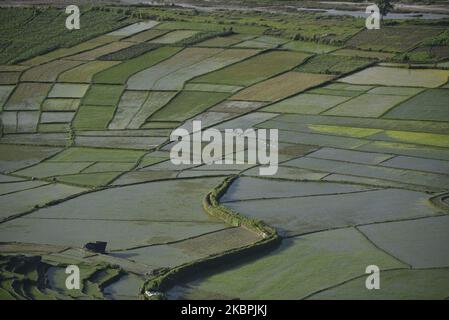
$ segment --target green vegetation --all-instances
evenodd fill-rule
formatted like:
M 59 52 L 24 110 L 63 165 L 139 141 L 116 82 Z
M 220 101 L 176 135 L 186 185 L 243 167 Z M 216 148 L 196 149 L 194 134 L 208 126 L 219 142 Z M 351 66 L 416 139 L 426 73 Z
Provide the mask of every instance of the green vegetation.
M 216 92 L 226 92 L 233 93 L 243 88 L 243 87 L 238 86 L 224 85 L 206 84 L 198 83 L 190 83 L 185 85 L 184 90 L 187 91 L 195 91 Z
M 396 57 L 396 60 L 404 62 L 434 62 L 449 58 L 449 29 L 446 30 L 435 37 L 424 40 L 422 44 L 416 48 L 410 51 L 400 55 Z
M 76 130 L 88 130 L 107 129 L 108 123 L 112 120 L 115 111 L 115 107 L 111 106 L 98 106 L 84 105 L 79 108 L 77 113 L 73 121 L 73 128 Z
M 65 71 L 80 65 L 83 63 L 79 61 L 56 60 L 36 66 L 30 69 L 25 71 L 21 77 L 21 81 L 26 81 L 55 82 L 59 74 Z
M 307 52 L 320 54 L 329 52 L 338 49 L 338 47 L 314 42 L 306 41 L 292 41 L 283 45 L 281 48 L 290 50 L 297 51 Z
M 70 184 L 81 186 L 90 187 L 94 187 L 106 185 L 112 181 L 115 178 L 123 172 L 101 172 L 99 173 L 88 173 L 69 175 L 65 175 L 56 177 L 57 181 Z
M 99 60 L 114 61 L 119 61 L 131 59 L 161 47 L 161 44 L 154 43 L 142 42 L 130 47 L 99 57 Z
M 364 30 L 359 33 L 350 39 L 346 44 L 352 47 L 364 50 L 382 51 L 389 52 L 403 52 L 412 48 L 421 42 L 437 35 L 443 30 L 441 27 L 434 26 L 434 27 L 427 26 L 405 25 L 401 25 L 397 26 L 382 26 L 382 28 L 377 30 Z
M 174 92 L 163 92 L 153 91 L 149 93 L 148 98 L 137 113 L 134 116 L 132 120 L 128 123 L 128 128 L 132 128 L 137 129 L 141 127 L 150 116 L 163 107 L 178 93 Z
M 400 142 L 410 143 L 422 145 L 426 145 L 447 148 L 449 148 L 449 135 L 441 134 L 436 134 L 417 132 L 397 131 L 393 130 L 389 130 L 385 132 L 387 137 L 393 140 Z
M 357 57 L 343 56 L 328 54 L 323 54 L 311 58 L 297 68 L 295 69 L 298 71 L 310 73 L 333 74 L 338 75 L 348 73 L 361 68 L 365 67 L 373 62 L 373 60 L 366 58 Z
M 310 129 L 316 132 L 327 134 L 346 136 L 360 138 L 367 137 L 383 131 L 381 129 L 363 128 L 352 127 L 340 126 L 318 125 L 307 125 Z
M 0 271 L 2 276 L 0 279 L 0 299 L 13 300 L 37 300 L 80 299 L 105 299 L 102 292 L 105 286 L 117 280 L 121 277 L 124 272 L 120 269 L 99 263 L 87 263 L 48 255 L 44 257 L 32 255 L 0 255 Z M 81 285 L 80 289 L 71 290 L 67 289 L 65 283 L 67 276 L 65 269 L 68 265 L 75 262 L 80 269 Z
M 171 21 L 163 22 L 155 28 L 162 30 L 190 30 L 207 31 L 205 32 L 214 31 L 225 31 L 230 29 L 228 28 L 232 28 L 234 32 L 240 33 L 253 34 L 262 34 L 266 28 L 260 26 L 242 25 L 237 25 L 231 22 L 227 24 L 223 23 L 216 23 L 211 21 L 204 16 L 201 18 L 197 15 L 192 15 L 186 19 L 181 18 L 176 16 L 176 10 L 174 11 L 161 10 L 155 9 L 157 10 L 150 9 L 150 12 L 157 14 L 164 20 L 162 16 L 166 16 L 166 20 L 179 20 L 177 21 Z M 201 22 L 194 22 L 191 20 L 197 20 Z M 189 11 L 185 11 L 188 15 Z
M 401 119 L 425 120 L 438 121 L 449 121 L 448 103 L 449 99 L 449 90 L 445 89 L 430 89 L 399 105 L 385 115 L 386 118 Z
M 75 111 L 79 108 L 80 100 L 78 99 L 64 99 L 56 98 L 54 99 L 46 99 L 42 105 L 42 111 Z
M 309 114 L 317 114 L 347 100 L 347 97 L 304 93 L 284 100 L 277 103 L 271 105 L 263 109 L 263 111 L 270 112 L 292 113 Z
M 91 50 L 85 51 L 70 57 L 70 59 L 76 60 L 79 61 L 90 61 L 95 60 L 102 56 L 127 48 L 133 45 L 133 43 L 124 41 L 115 41 L 105 45 L 95 48 Z
M 99 73 L 94 76 L 93 81 L 95 83 L 124 84 L 128 79 L 132 75 L 140 71 L 150 67 L 175 54 L 183 48 L 171 47 L 163 47 L 132 59 L 115 66 Z
M 213 31 L 197 33 L 187 38 L 181 40 L 175 43 L 175 45 L 182 46 L 191 46 L 210 39 L 217 37 L 225 37 L 230 36 L 234 34 L 232 31 L 228 30 L 229 31 Z
M 118 103 L 123 91 L 124 91 L 125 87 L 121 85 L 105 85 L 95 84 L 97 85 L 92 85 L 83 100 L 83 105 L 104 106 L 116 106 Z
M 319 300 L 330 300 L 334 299 L 345 300 L 357 299 L 370 300 L 378 299 L 385 300 L 399 300 L 404 299 L 411 300 L 415 299 L 420 300 L 444 300 L 447 295 L 447 288 L 445 284 L 449 282 L 449 270 L 446 268 L 437 269 L 417 270 L 394 270 L 382 272 L 382 290 L 366 290 L 364 285 L 366 280 L 364 276 L 350 281 L 340 286 L 316 294 L 310 297 L 310 299 Z M 381 293 L 372 291 L 383 291 Z
M 373 51 L 367 51 L 352 49 L 340 49 L 333 52 L 331 53 L 334 55 L 338 55 L 356 57 L 369 58 L 381 60 L 387 60 L 393 57 L 396 54 L 383 52 Z
M 0 85 L 12 85 L 17 83 L 21 74 L 20 72 L 0 72 Z
M 43 101 L 49 92 L 52 85 L 44 83 L 20 83 L 15 89 L 7 102 L 4 107 L 4 110 L 38 110 L 40 105 Z
M 266 239 L 273 240 L 277 238 L 277 233 L 275 229 L 267 225 L 262 221 L 255 219 L 250 219 L 224 206 L 219 204 L 219 200 L 225 193 L 237 176 L 232 176 L 227 178 L 220 184 L 213 189 L 206 197 L 203 202 L 204 209 L 211 215 L 219 218 L 223 220 L 227 223 L 234 226 L 243 226 L 262 236 Z
M 205 75 L 195 79 L 190 82 L 199 83 L 205 83 L 247 86 L 288 70 L 298 65 L 310 55 L 304 54 L 304 53 L 281 51 L 270 51 L 225 68 Z M 265 66 L 262 68 L 259 66 Z
M 449 29 L 446 29 L 445 31 L 434 37 L 430 39 L 426 39 L 423 43 L 423 45 L 428 46 L 442 46 L 449 45 Z
M 54 132 L 52 133 L 59 132 L 69 132 L 70 130 L 70 123 L 40 123 L 38 127 L 38 132 Z
M 226 299 L 290 299 L 302 299 L 315 292 L 338 284 L 352 278 L 363 275 L 362 271 L 371 259 L 375 258 L 382 270 L 407 267 L 398 261 L 375 247 L 360 234 L 356 230 L 348 228 L 316 233 L 300 237 L 284 239 L 280 247 L 257 259 L 237 265 L 199 280 L 190 282 L 188 287 L 179 288 L 184 299 L 207 299 L 213 297 L 220 297 Z M 336 264 L 340 268 L 333 268 Z
M 199 75 L 205 74 L 257 54 L 257 51 L 251 50 L 246 50 L 232 49 L 225 50 L 217 48 L 208 48 L 188 47 L 172 57 L 160 63 L 156 66 L 142 71 L 131 77 L 128 81 L 128 88 L 135 90 L 182 90 L 184 86 L 185 82 Z
M 374 85 L 397 86 L 399 83 L 402 86 L 435 88 L 444 84 L 448 81 L 449 71 L 447 70 L 433 69 L 418 69 L 396 68 L 374 66 L 343 78 L 340 80 L 347 83 L 356 84 Z
M 136 34 L 132 36 L 125 39 L 128 42 L 145 42 L 166 34 L 166 33 L 170 31 L 164 30 L 151 29 Z
M 362 94 L 333 108 L 329 110 L 324 113 L 326 115 L 349 116 L 364 117 L 379 117 L 404 100 L 408 99 L 408 96 L 394 95 L 384 95 L 366 94 Z
M 156 43 L 168 45 L 174 45 L 179 42 L 185 39 L 191 38 L 193 36 L 200 33 L 200 31 L 194 30 L 174 30 L 162 36 L 150 41 L 152 43 Z
M 39 178 L 45 178 L 60 175 L 70 174 L 77 173 L 91 165 L 91 163 L 87 162 L 67 163 L 69 162 L 58 162 L 46 161 L 25 169 L 17 171 L 17 175 Z
M 198 46 L 207 47 L 229 47 L 245 40 L 249 39 L 254 38 L 254 36 L 242 34 L 235 33 L 224 37 L 217 37 L 206 40 L 204 42 L 198 43 Z
M 449 257 L 443 250 L 447 226 L 434 218 L 447 218 L 428 204 L 429 194 L 442 194 L 448 190 L 449 130 L 447 106 L 449 63 L 413 66 L 412 61 L 441 62 L 448 58 L 448 20 L 428 21 L 385 21 L 381 30 L 364 30 L 364 19 L 293 10 L 281 14 L 264 11 L 197 10 L 177 7 L 130 6 L 125 8 L 106 5 L 83 10 L 81 35 L 64 29 L 64 10 L 39 8 L 0 9 L 0 19 L 10 13 L 0 25 L 12 24 L 0 32 L 0 208 L 0 299 L 72 299 L 134 298 L 137 290 L 144 296 L 146 290 L 165 293 L 174 284 L 183 298 L 306 298 L 317 293 L 350 295 L 355 286 L 352 279 L 364 276 L 364 267 L 376 259 L 382 270 L 405 269 L 386 283 L 400 289 L 422 285 L 423 277 L 411 277 L 404 262 L 413 267 L 448 267 Z M 279 130 L 279 170 L 274 177 L 260 177 L 259 168 L 250 164 L 210 165 L 175 165 L 168 159 L 172 144 L 167 138 L 175 127 L 189 128 L 193 119 L 200 119 L 215 128 L 271 128 Z M 78 264 L 82 270 L 82 290 L 69 292 L 64 285 L 66 264 Z M 109 254 L 89 255 L 80 247 L 95 239 L 107 241 Z M 181 282 L 193 273 L 207 270 L 206 276 L 185 286 Z M 424 292 L 421 297 L 444 295 L 447 284 Z M 400 287 L 404 278 L 416 280 L 415 285 Z M 399 58 L 408 63 L 379 63 Z M 407 235 L 402 226 L 414 219 Z M 429 230 L 419 238 L 414 230 Z M 430 249 L 418 251 L 422 242 Z M 20 64 L 5 66 L 18 58 Z M 25 256 L 6 256 L 14 252 Z
M 230 94 L 226 93 L 200 92 L 193 91 L 183 91 L 173 99 L 164 107 L 156 112 L 150 117 L 149 121 L 183 121 L 201 112 L 227 98 Z
M 91 9 L 82 11 L 82 15 L 83 25 L 82 29 L 68 32 L 65 26 L 65 21 L 67 16 L 63 10 L 52 8 L 48 8 L 44 10 L 37 8 L 19 8 L 0 8 L 0 41 L 2 49 L 0 53 L 0 64 L 15 63 L 58 48 L 67 48 L 94 37 L 125 25 L 130 24 L 133 20 L 123 14 L 114 10 L 104 11 L 95 10 Z
M 375 0 L 375 4 L 378 6 L 380 13 L 382 21 L 383 19 L 383 17 L 387 15 L 394 7 L 392 0 Z
M 119 63 L 118 61 L 92 61 L 74 68 L 63 73 L 57 78 L 59 82 L 84 83 L 90 83 L 94 75 Z
M 195 10 L 166 10 L 158 8 L 146 8 L 145 10 L 150 16 L 155 17 L 162 21 L 169 21 L 157 26 L 158 29 L 183 29 L 213 31 L 227 30 L 232 27 L 232 30 L 237 33 L 254 34 L 264 34 L 278 36 L 298 40 L 311 40 L 326 43 L 341 43 L 359 31 L 364 25 L 363 19 L 357 19 L 352 17 L 323 15 L 309 12 L 303 12 L 292 14 L 277 13 L 233 11 L 225 12 L 199 12 Z
M 4 104 L 6 102 L 10 95 L 13 90 L 14 90 L 15 86 L 2 86 L 4 85 L 0 86 L 0 111 L 1 111 Z
M 141 151 L 123 150 L 92 148 L 72 147 L 59 154 L 51 159 L 51 161 L 56 161 L 83 162 L 135 162 L 145 153 Z
M 262 239 L 253 244 L 227 251 L 226 253 L 204 258 L 199 261 L 188 263 L 172 269 L 166 270 L 162 274 L 155 277 L 146 282 L 143 287 L 143 291 L 159 291 L 168 289 L 173 280 L 182 278 L 184 272 L 193 266 L 221 256 L 222 257 L 233 252 L 242 252 L 246 249 L 250 249 L 258 246 L 277 242 L 279 239 L 275 229 L 268 226 L 262 221 L 254 219 L 249 219 L 219 204 L 219 199 L 226 191 L 230 185 L 238 176 L 230 176 L 212 190 L 203 200 L 203 209 L 210 215 L 220 219 L 233 226 L 241 226 L 257 234 Z M 164 296 L 157 295 L 155 299 L 163 298 Z
M 232 97 L 232 99 L 237 100 L 264 101 L 277 101 L 310 88 L 321 84 L 332 79 L 332 76 L 298 72 L 288 72 L 259 83 L 241 91 Z
M 131 169 L 144 153 L 140 151 L 108 149 L 80 147 L 71 147 L 54 157 L 30 167 L 17 171 L 17 175 L 21 176 L 46 179 L 50 181 L 57 181 L 74 185 L 93 187 L 109 184 L 108 183 L 123 172 Z
M 56 83 L 52 88 L 48 95 L 49 98 L 82 98 L 88 90 L 89 86 L 85 84 L 68 84 Z

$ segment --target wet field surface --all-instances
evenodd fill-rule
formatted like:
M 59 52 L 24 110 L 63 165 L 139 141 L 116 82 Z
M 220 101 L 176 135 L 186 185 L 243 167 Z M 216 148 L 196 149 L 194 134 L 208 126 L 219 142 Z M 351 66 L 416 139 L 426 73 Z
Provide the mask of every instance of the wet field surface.
M 353 48 L 343 57 L 332 53 L 337 47 L 250 33 L 219 35 L 185 47 L 179 43 L 202 33 L 201 29 L 152 21 L 130 25 L 102 36 L 102 44 L 90 49 L 48 54 L 16 64 L 17 79 L 0 87 L 0 101 L 3 135 L 0 139 L 0 261 L 2 297 L 14 298 L 137 299 L 142 283 L 166 270 L 249 246 L 261 240 L 261 236 L 245 228 L 232 226 L 204 212 L 203 199 L 229 175 L 238 175 L 219 200 L 222 205 L 251 219 L 260 220 L 275 228 L 282 239 L 280 246 L 252 261 L 237 261 L 177 286 L 166 293 L 169 298 L 213 299 L 218 298 L 265 299 L 397 299 L 420 298 L 446 299 L 449 295 L 449 271 L 449 223 L 447 206 L 434 204 L 434 200 L 449 191 L 449 133 L 448 84 L 449 69 L 433 65 L 405 68 L 398 64 L 382 64 L 385 52 L 368 51 L 369 57 L 357 57 L 358 48 Z M 174 165 L 169 159 L 169 135 L 174 128 L 191 128 L 193 119 L 215 129 L 279 129 L 279 169 L 274 176 L 260 177 L 257 165 Z M 65 291 L 63 266 L 72 263 L 82 265 L 83 288 L 76 294 Z M 364 285 L 365 267 L 373 264 L 379 266 L 382 276 L 382 291 L 367 291 Z M 107 254 L 92 253 L 81 249 L 87 242 L 107 241 Z M 127 49 L 146 42 L 162 45 L 135 57 Z M 49 278 L 49 289 L 35 289 L 40 277 Z M 10 71 L 0 71 L 2 83 L 11 81 Z M 27 265 L 26 271 L 14 269 L 16 258 Z M 119 53 L 114 61 L 104 61 L 101 56 Z M 31 283 L 20 280 L 37 275 Z

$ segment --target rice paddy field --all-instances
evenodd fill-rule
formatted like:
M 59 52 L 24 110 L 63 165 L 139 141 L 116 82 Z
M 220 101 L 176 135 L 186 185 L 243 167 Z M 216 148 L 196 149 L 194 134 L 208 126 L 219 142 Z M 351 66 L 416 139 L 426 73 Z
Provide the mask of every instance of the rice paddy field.
M 286 13 L 227 11 L 199 12 L 190 8 L 112 6 L 82 7 L 82 29 L 66 31 L 64 10 L 54 7 L 0 8 L 0 299 L 263 299 L 447 299 L 449 295 L 449 82 L 448 20 L 415 20 L 387 22 L 380 30 L 364 30 L 364 19 L 308 12 Z M 279 168 L 273 176 L 260 176 L 258 164 L 175 164 L 170 161 L 170 133 L 180 127 L 191 133 L 194 119 L 223 133 L 226 129 L 278 129 Z M 82 285 L 77 291 L 66 289 L 64 268 L 74 264 L 80 266 Z M 374 264 L 381 269 L 381 290 L 365 289 L 365 267 Z M 86 242 L 107 241 L 105 254 L 84 249 Z

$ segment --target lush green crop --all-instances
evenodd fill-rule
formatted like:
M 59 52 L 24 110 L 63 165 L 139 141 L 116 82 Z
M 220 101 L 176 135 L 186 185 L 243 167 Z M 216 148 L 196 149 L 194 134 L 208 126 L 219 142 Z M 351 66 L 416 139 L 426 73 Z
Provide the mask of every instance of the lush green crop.
M 68 17 L 63 9 L 50 8 L 45 10 L 37 8 L 0 8 L 0 45 L 3 49 L 0 53 L 0 64 L 15 63 L 58 48 L 65 48 L 70 47 L 96 36 L 126 25 L 134 21 L 123 14 L 112 10 L 108 11 L 90 10 L 85 10 L 81 9 L 81 30 L 67 30 L 65 26 L 65 19 Z
M 298 67 L 296 70 L 309 73 L 336 74 L 344 74 L 368 65 L 374 61 L 367 58 L 344 56 L 340 56 L 328 54 L 313 57 L 304 64 Z
M 161 47 L 161 44 L 153 43 L 143 42 L 127 48 L 108 54 L 101 56 L 98 60 L 117 61 L 126 60 L 131 59 Z

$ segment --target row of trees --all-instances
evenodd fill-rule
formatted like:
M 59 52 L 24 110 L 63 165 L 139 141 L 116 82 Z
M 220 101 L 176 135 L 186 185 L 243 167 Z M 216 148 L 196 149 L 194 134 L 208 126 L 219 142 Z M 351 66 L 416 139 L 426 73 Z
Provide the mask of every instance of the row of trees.
M 386 15 L 392 10 L 394 6 L 392 2 L 394 1 L 390 0 L 375 0 L 375 4 L 378 6 L 380 15 L 382 20 L 385 15 Z

